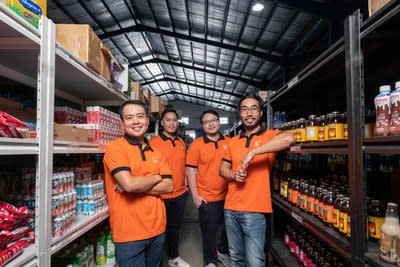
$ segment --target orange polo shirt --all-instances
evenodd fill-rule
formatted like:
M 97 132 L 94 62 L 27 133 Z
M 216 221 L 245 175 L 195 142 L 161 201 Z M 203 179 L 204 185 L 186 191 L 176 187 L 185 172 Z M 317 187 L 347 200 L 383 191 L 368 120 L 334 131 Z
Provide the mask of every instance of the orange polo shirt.
M 247 175 L 244 182 L 232 181 L 228 183 L 228 191 L 226 196 L 224 208 L 230 210 L 251 212 L 270 213 L 272 212 L 272 208 L 270 188 L 270 173 L 277 153 L 266 153 L 264 154 L 256 155 L 247 167 Z M 257 132 L 247 137 L 243 134 L 238 135 L 230 139 L 224 160 L 232 164 L 232 170 L 235 171 L 240 168 L 242 159 L 250 150 L 263 144 L 279 133 L 277 130 L 266 130 L 262 128 Z
M 193 141 L 189 147 L 186 159 L 186 167 L 197 168 L 197 172 L 196 176 L 198 193 L 208 202 L 211 201 L 219 201 L 224 199 L 227 191 L 227 181 L 223 178 L 219 176 L 219 168 L 221 161 L 225 154 L 228 147 L 229 138 L 220 135 L 220 137 L 216 142 L 209 139 L 205 136 L 200 137 Z
M 166 159 L 169 166 L 172 172 L 173 181 L 174 185 L 174 189 L 173 193 L 161 195 L 162 199 L 175 198 L 181 195 L 187 191 L 185 184 L 185 167 L 186 151 L 186 147 L 184 142 L 181 138 L 177 137 L 173 139 L 169 138 L 161 132 L 160 135 L 155 137 L 150 140 L 150 145 L 154 148 L 159 149 Z
M 146 146 L 144 148 L 135 138 L 126 135 L 111 142 L 107 145 L 103 160 L 105 172 L 105 184 L 108 202 L 110 217 L 110 224 L 113 234 L 114 242 L 127 242 L 147 239 L 156 236 L 165 232 L 166 224 L 166 214 L 165 205 L 162 199 L 158 196 L 143 193 L 125 192 L 121 193 L 114 189 L 117 182 L 113 176 L 120 171 L 130 171 L 132 176 L 143 176 L 160 175 L 164 178 L 171 179 L 172 177 L 170 169 L 164 157 L 160 151 L 151 147 L 145 137 Z

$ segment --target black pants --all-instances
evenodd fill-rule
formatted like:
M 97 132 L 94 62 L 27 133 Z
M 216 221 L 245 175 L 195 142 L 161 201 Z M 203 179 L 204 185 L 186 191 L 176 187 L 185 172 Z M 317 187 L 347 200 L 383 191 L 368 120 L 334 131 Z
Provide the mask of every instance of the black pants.
M 183 214 L 185 205 L 188 197 L 188 192 L 185 193 L 175 198 L 165 199 L 164 198 L 164 202 L 166 207 L 167 220 L 166 233 L 166 239 L 168 255 L 169 259 L 175 258 L 179 256 L 178 248 L 179 238 L 179 229 L 181 218 Z
M 217 249 L 217 232 L 219 227 L 221 227 L 221 238 L 218 247 L 219 252 L 225 254 L 228 252 L 228 245 L 225 227 L 224 222 L 224 200 L 220 201 L 212 202 L 205 203 L 204 201 L 199 208 L 199 218 L 202 235 L 203 250 L 204 264 L 213 263 L 217 265 L 218 260 Z

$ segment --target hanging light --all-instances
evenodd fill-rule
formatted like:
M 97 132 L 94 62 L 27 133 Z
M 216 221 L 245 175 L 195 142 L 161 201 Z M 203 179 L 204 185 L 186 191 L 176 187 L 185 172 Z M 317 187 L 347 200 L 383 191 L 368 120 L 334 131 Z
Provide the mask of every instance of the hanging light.
M 226 83 L 226 85 L 231 85 L 232 83 L 232 81 L 231 80 L 227 80 Z
M 252 10 L 254 11 L 258 11 L 256 12 L 263 10 L 264 6 L 264 3 L 262 1 L 258 0 L 254 1 L 253 0 L 252 6 Z

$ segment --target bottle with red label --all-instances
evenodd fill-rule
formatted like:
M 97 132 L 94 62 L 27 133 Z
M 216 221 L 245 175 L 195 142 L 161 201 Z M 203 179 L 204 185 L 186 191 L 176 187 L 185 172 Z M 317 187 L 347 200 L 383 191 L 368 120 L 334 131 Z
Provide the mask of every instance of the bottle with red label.
M 390 135 L 395 136 L 396 136 L 400 135 L 400 81 L 397 81 L 395 85 L 395 89 L 391 94 L 390 96 L 391 110 L 390 131 Z
M 388 136 L 390 132 L 390 128 L 391 110 L 390 112 L 391 102 L 390 98 L 391 94 L 390 91 L 391 89 L 389 85 L 384 85 L 379 87 L 379 94 L 376 96 L 374 101 L 376 110 L 376 117 L 375 136 Z

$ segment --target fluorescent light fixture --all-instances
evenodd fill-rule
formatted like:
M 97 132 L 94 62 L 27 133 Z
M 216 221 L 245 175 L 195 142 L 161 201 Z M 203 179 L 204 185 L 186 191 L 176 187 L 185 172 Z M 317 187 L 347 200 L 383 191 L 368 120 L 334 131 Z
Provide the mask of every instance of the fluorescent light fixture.
M 231 85 L 232 83 L 232 81 L 231 80 L 227 80 L 226 83 L 226 85 Z
M 264 6 L 263 2 L 261 1 L 254 1 L 252 4 L 252 10 L 255 11 L 259 11 L 263 10 Z
M 220 117 L 220 124 L 223 125 L 228 124 L 228 117 Z
M 187 125 L 188 123 L 189 125 L 189 118 L 187 117 L 182 117 L 179 121 L 179 122 L 184 123 Z

